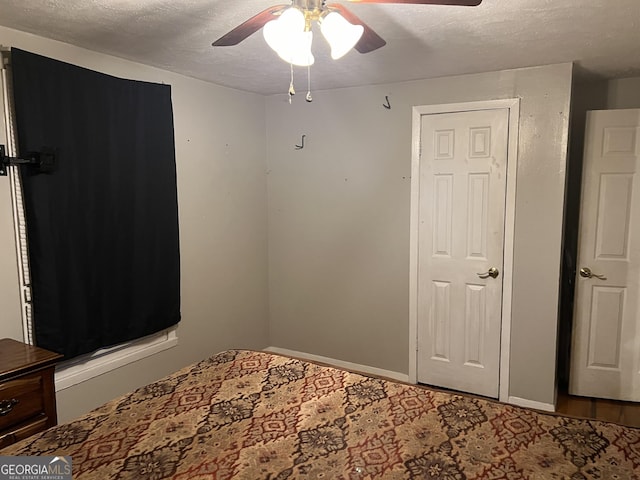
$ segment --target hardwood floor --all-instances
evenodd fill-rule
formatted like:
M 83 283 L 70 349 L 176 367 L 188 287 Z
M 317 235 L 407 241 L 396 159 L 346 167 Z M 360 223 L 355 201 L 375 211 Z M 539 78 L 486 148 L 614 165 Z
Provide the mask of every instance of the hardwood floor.
M 605 399 L 598 399 L 568 395 L 566 392 L 559 392 L 557 404 L 557 413 L 573 416 L 584 417 L 613 422 L 634 427 L 640 427 L 640 403 L 617 401 Z

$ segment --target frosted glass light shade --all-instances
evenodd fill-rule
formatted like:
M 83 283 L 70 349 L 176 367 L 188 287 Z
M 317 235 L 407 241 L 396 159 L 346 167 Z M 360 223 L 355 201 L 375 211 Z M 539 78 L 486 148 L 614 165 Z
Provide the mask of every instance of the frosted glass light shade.
M 282 45 L 287 43 L 291 40 L 291 36 L 298 32 L 304 32 L 305 26 L 305 20 L 303 12 L 296 8 L 287 8 L 276 20 L 272 20 L 266 23 L 263 29 L 263 34 L 267 43 L 274 51 L 278 52 Z
M 298 66 L 308 66 L 313 64 L 315 59 L 311 51 L 312 39 L 312 31 L 306 32 L 298 32 L 292 36 L 291 41 L 280 49 L 277 53 L 285 62 Z
M 338 12 L 332 11 L 323 18 L 320 25 L 321 31 L 331 48 L 331 57 L 334 59 L 339 59 L 355 46 L 362 36 L 364 29 L 362 25 L 354 25 L 350 23 L 341 15 Z
M 300 66 L 307 66 L 314 64 L 314 58 L 311 52 L 312 35 L 312 31 L 305 31 L 305 18 L 303 12 L 296 8 L 288 8 L 282 13 L 278 19 L 268 22 L 263 29 L 263 34 L 267 43 L 285 62 Z

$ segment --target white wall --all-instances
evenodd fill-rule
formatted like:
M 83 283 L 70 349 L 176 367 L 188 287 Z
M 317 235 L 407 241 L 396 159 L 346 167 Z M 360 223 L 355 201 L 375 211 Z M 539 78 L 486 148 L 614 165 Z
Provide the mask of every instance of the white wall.
M 520 97 L 521 105 L 515 235 L 510 396 L 547 404 L 555 403 L 556 340 L 558 324 L 559 288 L 565 172 L 572 74 L 571 63 L 551 66 L 444 78 L 397 84 L 314 92 L 313 104 L 295 96 L 291 106 L 282 95 L 267 98 L 267 149 L 269 217 L 269 261 L 270 335 L 271 345 L 397 372 L 408 372 L 409 218 L 411 147 L 411 112 L 412 106 Z M 294 150 L 302 134 L 306 134 L 304 150 Z M 392 109 L 382 107 L 388 94 Z
M 0 319 L 0 338 L 12 338 L 22 340 L 22 324 L 20 308 L 17 255 L 16 254 L 11 203 L 10 185 L 9 176 L 0 178 L 0 305 L 2 312 Z M 4 115 L 0 114 L 0 144 L 7 146 L 5 135 Z M 4 108 L 3 101 L 0 97 L 0 107 Z
M 619 109 L 640 108 L 640 77 L 631 77 L 629 78 L 624 78 L 611 80 L 607 82 L 607 109 Z
M 264 348 L 267 344 L 267 253 L 265 159 L 265 101 L 263 97 L 213 85 L 175 74 L 0 27 L 0 45 L 19 48 L 120 77 L 170 84 L 172 89 L 175 129 L 180 234 L 182 297 L 182 321 L 178 330 L 179 346 L 57 393 L 59 420 L 67 420 L 120 394 L 161 377 L 185 365 L 228 348 Z M 21 339 L 15 252 L 11 219 L 8 179 L 0 178 L 0 296 L 3 313 L 0 319 L 0 336 Z

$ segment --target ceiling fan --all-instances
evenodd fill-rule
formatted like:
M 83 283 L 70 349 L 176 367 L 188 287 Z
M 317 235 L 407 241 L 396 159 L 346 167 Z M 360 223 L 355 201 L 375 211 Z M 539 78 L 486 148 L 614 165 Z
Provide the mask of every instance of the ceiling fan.
M 316 21 L 322 24 L 329 24 L 329 16 L 332 12 L 336 12 L 352 26 L 356 26 L 358 30 L 355 45 L 350 45 L 344 53 L 354 47 L 359 53 L 368 53 L 384 46 L 387 42 L 342 4 L 336 3 L 327 4 L 325 0 L 291 0 L 291 5 L 275 5 L 266 9 L 242 23 L 211 44 L 215 46 L 231 46 L 239 43 L 269 23 L 282 17 L 286 11 L 295 10 L 302 12 L 304 19 L 304 31 L 310 33 L 311 22 Z M 403 4 L 426 5 L 473 6 L 479 5 L 483 0 L 346 0 L 356 3 Z M 334 45 L 328 34 L 323 31 L 324 35 L 331 45 L 333 50 Z M 342 31 L 336 36 L 344 36 Z M 338 17 L 333 14 L 332 19 Z M 267 31 L 265 31 L 265 39 L 267 36 Z M 309 45 L 311 40 L 309 35 Z

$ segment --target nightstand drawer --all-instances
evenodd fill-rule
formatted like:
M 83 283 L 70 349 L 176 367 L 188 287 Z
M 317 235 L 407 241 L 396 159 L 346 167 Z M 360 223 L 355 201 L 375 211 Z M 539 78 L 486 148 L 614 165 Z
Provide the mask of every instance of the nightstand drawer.
M 41 372 L 37 372 L 0 383 L 0 432 L 44 412 L 44 403 L 43 380 Z
M 48 420 L 46 416 L 43 414 L 37 417 L 33 420 L 24 424 L 22 424 L 7 432 L 0 432 L 0 449 L 1 449 L 23 439 L 47 429 Z
M 0 340 L 0 449 L 34 434 L 56 425 L 57 421 L 54 376 L 55 363 L 61 359 L 62 355 L 40 348 L 22 343 L 12 339 L 5 338 Z

